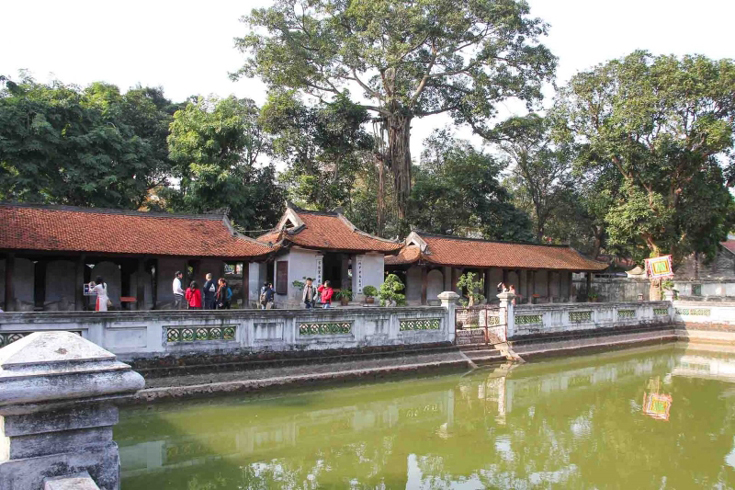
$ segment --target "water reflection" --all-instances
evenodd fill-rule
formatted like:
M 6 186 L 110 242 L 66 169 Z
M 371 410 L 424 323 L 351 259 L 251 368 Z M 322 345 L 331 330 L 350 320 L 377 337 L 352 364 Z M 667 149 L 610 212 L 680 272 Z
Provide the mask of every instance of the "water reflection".
M 727 396 L 735 377 L 735 356 L 728 352 L 701 352 L 668 346 L 516 366 L 504 365 L 467 374 L 325 390 L 255 399 L 230 399 L 123 411 L 116 435 L 122 458 L 123 490 L 204 490 L 250 488 L 523 488 L 558 486 L 576 488 L 696 488 L 734 485 L 735 397 Z M 650 418 L 665 414 L 668 424 Z

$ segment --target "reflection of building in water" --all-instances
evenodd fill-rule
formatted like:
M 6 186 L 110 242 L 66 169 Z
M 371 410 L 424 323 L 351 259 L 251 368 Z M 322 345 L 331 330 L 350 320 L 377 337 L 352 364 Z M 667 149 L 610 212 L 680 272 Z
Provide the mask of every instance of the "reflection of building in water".
M 735 382 L 735 357 L 718 357 L 687 350 L 684 355 L 679 358 L 672 372 L 674 376 L 690 377 L 706 379 L 712 379 L 731 383 Z
M 197 424 L 206 426 L 211 423 L 212 430 L 199 430 L 195 435 L 182 431 L 181 435 L 162 434 L 161 439 L 127 445 L 124 440 L 120 441 L 120 453 L 123 464 L 122 478 L 209 464 L 221 460 L 235 460 L 254 455 L 266 460 L 298 453 L 309 441 L 318 439 L 328 432 L 332 444 L 350 443 L 359 434 L 383 432 L 390 435 L 396 426 L 409 427 L 414 424 L 426 424 L 436 427 L 437 432 L 450 426 L 454 418 L 454 389 L 437 390 L 433 388 L 429 391 L 421 394 L 363 403 L 356 405 L 349 404 L 326 409 L 305 411 L 297 416 L 277 417 L 264 417 L 260 422 L 248 417 L 231 419 L 225 427 L 215 421 L 197 420 Z M 171 425 L 186 425 L 190 421 L 182 419 Z

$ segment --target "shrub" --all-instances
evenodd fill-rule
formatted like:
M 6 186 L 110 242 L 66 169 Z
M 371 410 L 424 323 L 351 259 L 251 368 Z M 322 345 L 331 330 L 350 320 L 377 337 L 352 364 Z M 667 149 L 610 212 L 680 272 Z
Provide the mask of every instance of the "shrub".
M 374 297 L 378 295 L 378 291 L 376 287 L 370 285 L 363 287 L 363 292 L 366 297 Z

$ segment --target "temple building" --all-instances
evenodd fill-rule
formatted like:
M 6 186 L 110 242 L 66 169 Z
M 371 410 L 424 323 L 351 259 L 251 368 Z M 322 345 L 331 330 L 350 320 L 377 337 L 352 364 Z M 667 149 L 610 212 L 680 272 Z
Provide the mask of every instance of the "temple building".
M 320 212 L 303 210 L 289 203 L 283 216 L 273 231 L 258 237 L 258 241 L 275 248 L 273 259 L 266 263 L 258 264 L 257 274 L 263 281 L 270 280 L 274 285 L 277 306 L 297 306 L 301 304 L 301 288 L 293 282 L 304 282 L 306 278 L 312 278 L 317 285 L 328 279 L 336 290 L 348 289 L 352 291 L 354 301 L 363 301 L 363 287 L 370 285 L 378 288 L 382 285 L 384 277 L 384 257 L 388 254 L 395 254 L 401 249 L 402 243 L 377 237 L 358 230 L 338 209 L 331 212 Z M 251 276 L 255 276 L 255 271 L 251 270 Z
M 202 286 L 205 274 L 210 272 L 216 277 L 225 277 L 233 291 L 233 305 L 247 306 L 249 294 L 249 263 L 265 259 L 274 249 L 269 245 L 238 234 L 224 215 L 184 215 L 90 208 L 12 204 L 0 204 L 0 300 L 7 311 L 21 310 L 26 311 L 41 310 L 59 311 L 88 309 L 94 302 L 84 293 L 84 285 L 100 275 L 108 285 L 108 292 L 114 308 L 165 309 L 173 305 L 172 283 L 176 271 L 184 272 L 184 289 L 192 278 Z
M 518 302 L 526 303 L 563 302 L 575 301 L 576 294 L 572 285 L 572 272 L 585 272 L 589 273 L 606 269 L 608 264 L 589 259 L 570 247 L 503 242 L 412 232 L 406 239 L 403 247 L 397 255 L 385 257 L 386 271 L 397 274 L 406 285 L 407 303 L 412 304 L 434 304 L 439 293 L 449 290 L 456 290 L 457 279 L 466 272 L 474 272 L 478 279 L 484 278 L 484 296 L 492 300 L 497 294 L 497 285 L 502 282 L 508 286 L 515 286 Z

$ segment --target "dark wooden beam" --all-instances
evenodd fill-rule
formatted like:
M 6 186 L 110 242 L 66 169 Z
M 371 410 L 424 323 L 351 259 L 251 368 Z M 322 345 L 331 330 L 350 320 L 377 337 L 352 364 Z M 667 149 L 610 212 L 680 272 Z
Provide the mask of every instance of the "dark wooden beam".
M 15 270 L 15 256 L 12 252 L 6 255 L 5 272 L 5 307 L 6 311 L 14 311 L 15 307 L 14 302 L 14 286 L 13 282 Z
M 85 309 L 85 303 L 84 288 L 85 278 L 86 256 L 83 254 L 77 257 L 75 272 L 75 310 L 80 311 Z
M 426 306 L 427 302 L 427 294 L 428 272 L 428 266 L 422 266 L 421 269 L 421 278 L 422 282 L 421 287 L 421 304 Z
M 246 261 L 243 261 L 242 282 L 242 309 L 249 309 L 249 267 L 250 263 Z
M 145 259 L 141 257 L 137 260 L 136 279 L 136 309 L 141 310 L 145 309 L 145 269 L 144 265 Z
M 48 261 L 44 260 L 37 260 L 34 265 L 34 307 L 43 309 L 46 298 L 46 277 Z

